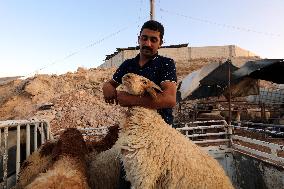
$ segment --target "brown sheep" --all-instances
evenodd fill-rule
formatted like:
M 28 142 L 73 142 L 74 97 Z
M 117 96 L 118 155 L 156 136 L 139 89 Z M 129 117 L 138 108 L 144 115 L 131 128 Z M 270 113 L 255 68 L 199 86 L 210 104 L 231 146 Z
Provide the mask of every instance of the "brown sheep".
M 23 188 L 25 187 L 35 179 L 39 173 L 47 172 L 45 171 L 51 166 L 52 162 L 52 151 L 57 141 L 47 141 L 47 142 L 43 144 L 40 148 L 29 156 L 27 160 L 25 160 L 21 166 L 20 172 L 19 173 L 19 177 L 17 183 L 16 188 Z
M 72 128 L 68 128 L 60 137 L 52 152 L 52 157 L 53 163 L 50 169 L 46 173 L 42 173 L 30 184 L 26 187 L 27 189 L 50 188 L 64 188 L 84 189 L 89 188 L 88 181 L 87 168 L 86 163 L 85 156 L 88 152 L 86 144 L 83 138 L 81 133 L 76 129 Z

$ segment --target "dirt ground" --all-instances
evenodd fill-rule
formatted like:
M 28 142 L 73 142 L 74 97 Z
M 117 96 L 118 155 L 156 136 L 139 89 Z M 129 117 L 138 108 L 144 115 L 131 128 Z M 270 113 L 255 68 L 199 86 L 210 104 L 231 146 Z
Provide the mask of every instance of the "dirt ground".
M 103 99 L 102 92 L 102 84 L 110 78 L 115 69 L 88 69 L 78 68 L 77 72 L 73 73 L 68 73 L 61 75 L 37 75 L 32 78 L 28 78 L 24 80 L 15 80 L 4 85 L 0 85 L 0 120 L 30 119 L 34 118 L 41 119 L 48 119 L 51 123 L 51 129 L 54 134 L 61 129 L 72 127 L 90 127 L 109 126 L 119 122 L 121 118 L 121 112 L 122 108 L 119 106 L 106 104 Z

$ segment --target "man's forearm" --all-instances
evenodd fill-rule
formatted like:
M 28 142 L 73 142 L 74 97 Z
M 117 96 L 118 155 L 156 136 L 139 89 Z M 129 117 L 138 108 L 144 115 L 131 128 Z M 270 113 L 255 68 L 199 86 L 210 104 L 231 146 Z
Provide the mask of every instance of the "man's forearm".
M 126 106 L 139 106 L 147 108 L 155 109 L 168 108 L 172 108 L 175 106 L 176 100 L 175 102 L 175 97 L 166 96 L 168 97 L 166 97 L 160 94 L 159 94 L 157 98 L 158 99 L 154 99 L 150 96 L 141 96 L 127 95 L 127 99 L 125 104 L 123 105 Z
M 117 100 L 120 105 L 125 107 L 134 106 L 141 106 L 147 108 L 156 109 L 169 108 L 173 108 L 176 104 L 176 87 L 175 83 L 169 82 L 165 82 L 163 83 L 161 89 L 162 87 L 163 92 L 159 93 L 155 93 L 155 91 L 153 91 L 149 90 L 147 94 L 149 93 L 149 95 L 145 95 L 141 96 L 130 95 L 129 93 L 120 91 L 117 94 Z

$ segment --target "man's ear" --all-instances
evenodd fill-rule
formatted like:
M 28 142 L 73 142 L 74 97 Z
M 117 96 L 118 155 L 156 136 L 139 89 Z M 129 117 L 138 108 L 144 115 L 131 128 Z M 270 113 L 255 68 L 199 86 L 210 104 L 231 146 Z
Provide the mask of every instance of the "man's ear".
M 147 88 L 146 90 L 155 101 L 157 98 L 157 93 L 154 88 Z
M 160 42 L 159 48 L 162 46 L 163 42 L 162 38 Z
M 151 85 L 150 84 L 146 90 L 150 95 L 153 99 L 157 99 L 157 91 L 162 92 L 163 92 L 161 88 L 159 86 L 152 82 Z
M 137 41 L 140 46 L 140 34 L 137 38 Z

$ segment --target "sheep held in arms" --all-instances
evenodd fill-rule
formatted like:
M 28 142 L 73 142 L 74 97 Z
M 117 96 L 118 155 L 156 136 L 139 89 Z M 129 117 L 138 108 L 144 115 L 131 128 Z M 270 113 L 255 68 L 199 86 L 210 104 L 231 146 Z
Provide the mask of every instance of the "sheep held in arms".
M 126 114 L 126 117 L 121 129 L 117 143 L 120 144 L 121 152 L 121 157 L 126 173 L 126 179 L 130 181 L 133 188 L 139 189 L 152 188 L 187 188 L 228 189 L 233 188 L 232 184 L 222 168 L 217 161 L 180 133 L 167 124 L 157 112 L 156 110 L 139 107 L 131 107 Z M 127 73 L 122 79 L 123 89 L 133 95 L 143 95 L 146 91 L 155 99 L 157 95 L 155 89 L 161 90 L 158 86 L 151 81 L 145 78 L 132 73 Z

